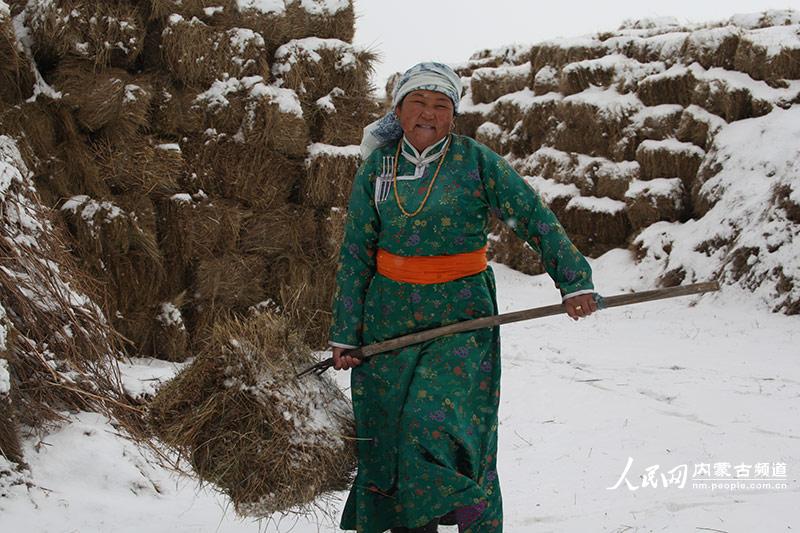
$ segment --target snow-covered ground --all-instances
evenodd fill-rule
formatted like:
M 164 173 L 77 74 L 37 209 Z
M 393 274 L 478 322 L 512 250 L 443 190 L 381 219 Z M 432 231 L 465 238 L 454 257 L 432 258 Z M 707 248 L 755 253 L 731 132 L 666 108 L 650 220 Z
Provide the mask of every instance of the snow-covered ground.
M 504 500 L 505 532 L 582 532 L 719 531 L 733 533 L 796 531 L 800 526 L 800 412 L 799 319 L 770 313 L 761 300 L 732 286 L 722 292 L 606 310 L 576 324 L 564 316 L 504 326 L 499 471 Z M 37 487 L 13 486 L 0 498 L 0 532 L 187 532 L 334 531 L 345 494 L 327 508 L 334 521 L 321 515 L 314 521 L 290 516 L 263 522 L 237 519 L 225 500 L 191 481 L 154 468 L 105 421 L 93 414 L 83 414 L 41 442 L 26 442 L 25 452 Z M 547 276 L 529 277 L 495 264 L 501 312 L 555 303 L 560 299 Z M 598 291 L 606 295 L 652 287 L 651 275 L 643 274 L 627 251 L 615 250 L 592 262 Z M 164 375 L 165 363 L 140 361 L 125 372 L 129 379 Z M 738 466 L 740 477 L 776 479 L 772 488 L 730 489 Z M 686 464 L 685 487 L 665 486 L 660 474 L 672 470 L 677 479 Z M 694 487 L 697 478 L 717 478 L 729 488 Z M 658 464 L 654 488 L 641 477 Z M 345 387 L 349 374 L 340 371 L 336 378 Z M 709 476 L 697 472 L 704 465 L 709 465 Z M 621 479 L 630 457 L 632 462 L 625 478 Z

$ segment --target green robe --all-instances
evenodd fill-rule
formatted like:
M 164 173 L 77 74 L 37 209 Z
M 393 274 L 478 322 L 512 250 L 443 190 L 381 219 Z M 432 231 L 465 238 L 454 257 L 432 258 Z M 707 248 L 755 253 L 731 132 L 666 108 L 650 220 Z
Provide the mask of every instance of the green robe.
M 498 409 L 500 390 L 500 344 L 498 327 L 450 335 L 370 358 L 352 370 L 351 388 L 358 440 L 358 472 L 341 518 L 341 528 L 366 533 L 379 533 L 396 526 L 417 527 L 446 514 L 445 523 L 457 519 L 461 532 L 481 533 L 502 531 L 501 494 L 496 470 Z M 497 313 L 494 275 L 491 269 L 447 283 L 415 284 L 394 281 L 376 273 L 376 254 L 379 247 L 401 256 L 423 256 L 465 253 L 485 246 L 492 211 L 541 254 L 546 270 L 564 295 L 593 290 L 589 264 L 567 237 L 561 225 L 533 190 L 502 157 L 470 138 L 453 134 L 451 144 L 423 211 L 411 218 L 400 212 L 393 191 L 376 202 L 375 191 L 385 156 L 394 156 L 397 144 L 378 149 L 362 164 L 354 180 L 337 273 L 330 338 L 333 344 L 359 346 L 438 326 Z M 398 193 L 406 212 L 413 213 L 424 197 L 439 161 L 432 162 L 420 178 L 398 180 Z M 398 176 L 414 176 L 415 166 L 400 156 Z

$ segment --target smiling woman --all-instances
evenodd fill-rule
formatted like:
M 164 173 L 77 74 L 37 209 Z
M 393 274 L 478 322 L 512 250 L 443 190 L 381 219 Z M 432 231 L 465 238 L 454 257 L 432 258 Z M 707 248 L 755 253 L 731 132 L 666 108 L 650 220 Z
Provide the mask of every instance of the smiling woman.
M 411 68 L 398 81 L 393 98 L 393 112 L 366 128 L 361 147 L 364 160 L 354 180 L 337 274 L 330 339 L 335 369 L 353 369 L 351 387 L 358 440 L 358 473 L 341 518 L 341 527 L 364 533 L 436 532 L 439 524 L 458 524 L 462 533 L 502 532 L 502 505 L 496 465 L 500 367 L 499 328 L 449 335 L 361 361 L 347 354 L 348 349 L 439 326 L 497 313 L 494 276 L 485 256 L 491 212 L 510 224 L 515 233 L 538 251 L 561 292 L 569 315 L 576 319 L 595 311 L 590 266 L 568 239 L 552 212 L 503 158 L 471 138 L 450 133 L 461 95 L 460 78 L 448 67 L 438 63 L 423 63 Z

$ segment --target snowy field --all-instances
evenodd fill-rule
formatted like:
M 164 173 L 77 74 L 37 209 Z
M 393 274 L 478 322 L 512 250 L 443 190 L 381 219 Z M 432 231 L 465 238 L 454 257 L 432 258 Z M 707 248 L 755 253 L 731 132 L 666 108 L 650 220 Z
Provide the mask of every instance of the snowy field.
M 798 318 L 772 314 L 754 296 L 727 286 L 720 294 L 688 297 L 607 310 L 574 324 L 565 315 L 504 326 L 499 471 L 504 500 L 505 532 L 780 532 L 800 529 L 800 359 Z M 25 452 L 37 487 L 12 486 L 0 500 L 0 532 L 234 532 L 289 531 L 299 533 L 335 531 L 344 495 L 326 508 L 334 521 L 321 514 L 315 522 L 290 516 L 261 522 L 237 519 L 222 497 L 198 487 L 196 483 L 152 468 L 129 443 L 115 435 L 112 427 L 96 415 L 84 414 L 40 442 L 27 442 Z M 557 303 L 558 294 L 547 276 L 529 277 L 495 264 L 501 312 Z M 605 295 L 653 287 L 652 275 L 641 273 L 627 251 L 615 250 L 592 262 L 598 291 Z M 167 363 L 142 361 L 125 372 L 130 376 L 161 376 L 172 371 Z M 717 478 L 705 488 L 694 485 L 700 479 Z M 346 387 L 349 375 L 341 371 L 336 378 Z M 751 488 L 749 483 L 774 484 L 771 488 Z

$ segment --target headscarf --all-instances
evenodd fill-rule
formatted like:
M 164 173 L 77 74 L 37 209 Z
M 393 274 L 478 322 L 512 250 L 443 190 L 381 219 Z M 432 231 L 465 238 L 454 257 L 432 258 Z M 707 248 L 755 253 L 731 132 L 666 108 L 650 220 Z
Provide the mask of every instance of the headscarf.
M 449 66 L 435 62 L 424 62 L 413 66 L 400 77 L 394 87 L 391 109 L 385 116 L 365 127 L 360 148 L 362 158 L 365 159 L 376 149 L 398 140 L 403 137 L 403 131 L 398 117 L 395 112 L 396 108 L 407 94 L 416 90 L 428 90 L 442 93 L 451 98 L 456 114 L 460 100 L 462 88 L 460 78 Z

